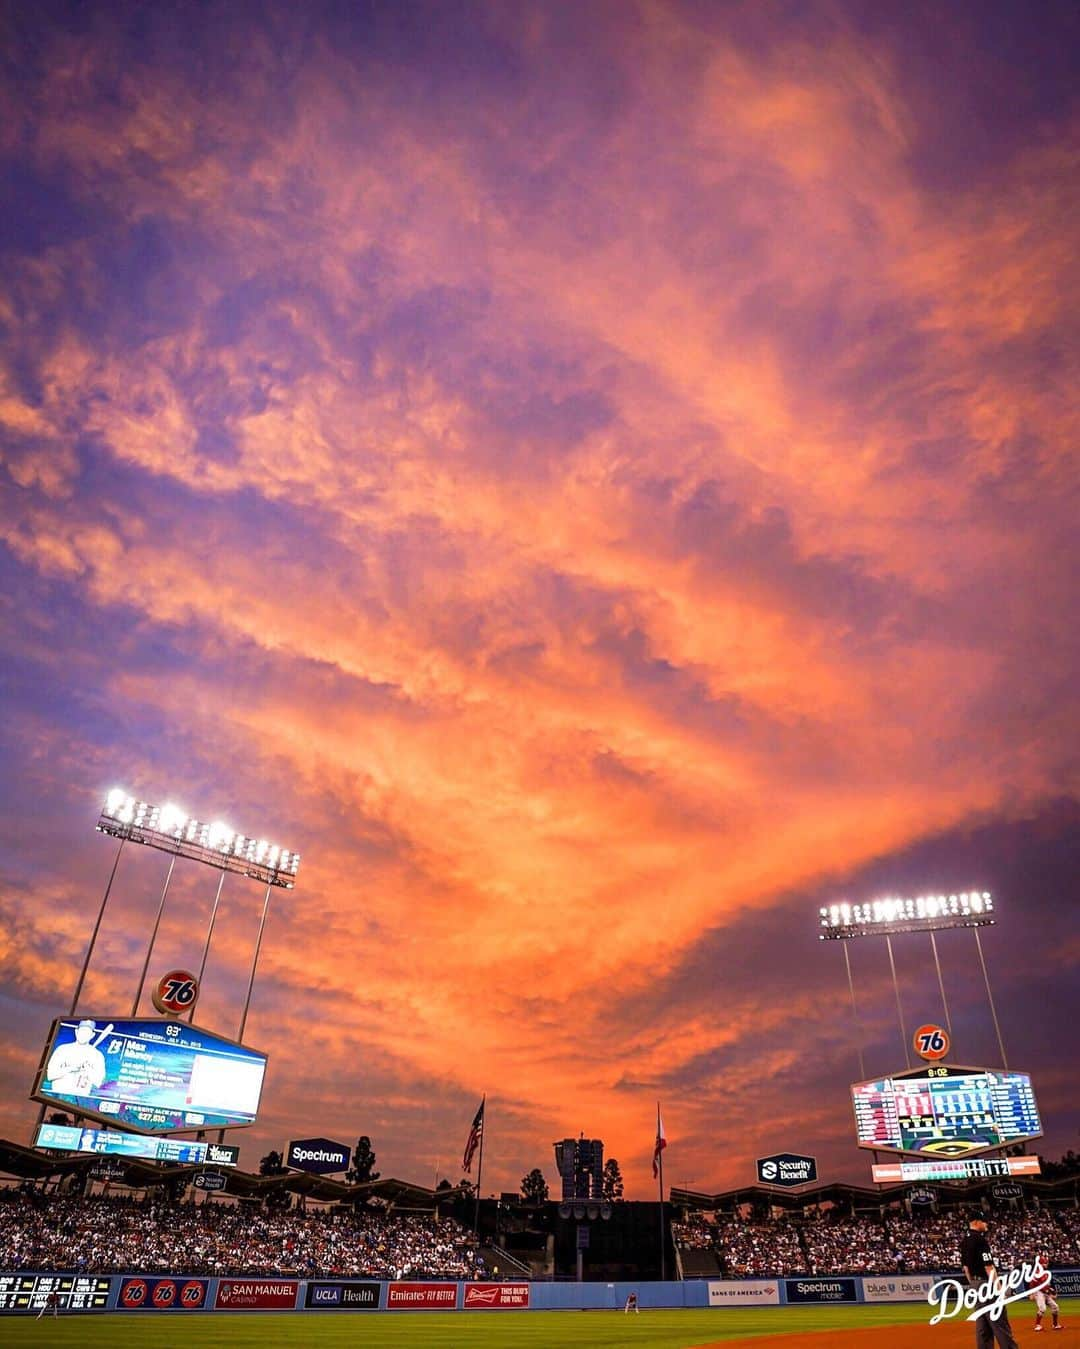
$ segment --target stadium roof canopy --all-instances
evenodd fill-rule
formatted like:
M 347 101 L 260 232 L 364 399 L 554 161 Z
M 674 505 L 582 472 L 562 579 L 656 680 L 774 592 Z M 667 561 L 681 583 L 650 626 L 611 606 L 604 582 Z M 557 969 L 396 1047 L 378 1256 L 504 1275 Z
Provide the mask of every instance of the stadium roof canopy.
M 702 1210 L 734 1209 L 744 1204 L 764 1204 L 793 1211 L 821 1204 L 875 1206 L 903 1201 L 912 1189 L 925 1188 L 925 1183 L 908 1182 L 878 1187 L 834 1182 L 788 1191 L 757 1184 L 721 1192 L 710 1193 L 674 1187 L 670 1190 L 670 1201 L 673 1206 Z M 983 1180 L 941 1184 L 940 1188 L 931 1186 L 945 1203 L 967 1203 L 981 1197 L 1008 1178 L 988 1178 Z M 1049 1198 L 1076 1194 L 1080 1183 L 1080 1176 L 1058 1179 L 1025 1177 L 1008 1182 L 1021 1185 L 1025 1193 L 1037 1193 Z
M 166 1166 L 152 1161 L 85 1154 L 57 1155 L 6 1140 L 0 1140 L 0 1173 L 30 1180 L 43 1180 L 106 1169 L 109 1178 L 123 1185 L 139 1188 L 164 1184 L 179 1178 L 192 1179 L 203 1170 L 220 1170 L 227 1178 L 223 1193 L 240 1198 L 261 1198 L 278 1191 L 302 1195 L 319 1201 L 353 1203 L 371 1199 L 381 1200 L 386 1206 L 431 1211 L 438 1204 L 461 1196 L 461 1188 L 434 1190 L 393 1178 L 353 1184 L 305 1172 L 291 1171 L 266 1176 L 237 1170 L 195 1166 Z

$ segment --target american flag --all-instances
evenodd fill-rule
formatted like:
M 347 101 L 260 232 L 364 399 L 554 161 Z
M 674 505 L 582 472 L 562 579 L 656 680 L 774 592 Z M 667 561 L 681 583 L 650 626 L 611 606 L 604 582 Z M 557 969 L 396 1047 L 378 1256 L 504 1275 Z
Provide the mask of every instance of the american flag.
M 659 1103 L 657 1109 L 657 1129 L 652 1166 L 654 1178 L 658 1178 L 662 1151 L 667 1147 L 667 1141 L 664 1132 Z
M 481 1141 L 484 1125 L 485 1097 L 481 1102 L 473 1121 L 465 1146 L 463 1155 L 462 1168 L 465 1173 L 470 1173 L 472 1160 L 475 1152 Z

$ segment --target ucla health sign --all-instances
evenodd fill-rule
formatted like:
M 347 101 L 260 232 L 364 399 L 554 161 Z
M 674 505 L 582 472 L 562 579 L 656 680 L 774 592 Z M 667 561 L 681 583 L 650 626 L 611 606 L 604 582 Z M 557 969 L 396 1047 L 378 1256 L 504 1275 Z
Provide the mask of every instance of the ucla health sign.
M 372 1281 L 364 1282 L 314 1281 L 308 1284 L 304 1304 L 307 1309 L 366 1310 L 379 1310 L 381 1283 Z
M 285 1167 L 315 1174 L 326 1175 L 342 1172 L 348 1169 L 352 1150 L 348 1146 L 320 1137 L 293 1141 L 286 1146 Z

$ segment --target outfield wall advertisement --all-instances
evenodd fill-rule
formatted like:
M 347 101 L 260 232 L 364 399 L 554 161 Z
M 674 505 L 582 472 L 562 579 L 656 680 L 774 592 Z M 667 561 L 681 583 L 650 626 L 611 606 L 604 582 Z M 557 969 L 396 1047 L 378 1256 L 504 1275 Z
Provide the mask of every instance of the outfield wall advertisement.
M 863 1300 L 868 1303 L 913 1302 L 925 1302 L 931 1287 L 937 1282 L 940 1276 L 934 1275 L 892 1275 L 875 1278 L 862 1278 Z
M 468 1283 L 464 1285 L 463 1308 L 467 1310 L 494 1310 L 527 1309 L 530 1304 L 530 1284 L 526 1282 L 504 1283 Z
M 128 1310 L 195 1311 L 204 1309 L 208 1302 L 209 1281 L 205 1279 L 161 1277 L 126 1276 L 121 1279 L 116 1305 L 118 1309 Z
M 727 1307 L 780 1304 L 780 1280 L 721 1280 L 708 1282 L 708 1295 L 709 1305 L 715 1307 Z
M 299 1282 L 294 1280 L 223 1278 L 218 1281 L 214 1306 L 216 1310 L 291 1310 L 296 1307 Z
M 450 1282 L 393 1282 L 388 1285 L 386 1306 L 390 1310 L 454 1310 L 457 1306 L 457 1284 Z
M 378 1282 L 312 1281 L 307 1285 L 304 1303 L 306 1309 L 374 1311 L 380 1309 L 382 1285 Z
M 55 1292 L 61 1314 L 114 1311 L 128 1313 L 230 1311 L 418 1311 L 587 1309 L 621 1311 L 630 1292 L 636 1293 L 643 1312 L 655 1308 L 714 1308 L 721 1314 L 732 1307 L 802 1305 L 828 1303 L 852 1304 L 915 1303 L 923 1301 L 936 1275 L 845 1276 L 809 1276 L 802 1278 L 650 1282 L 400 1281 L 216 1277 L 200 1278 L 154 1274 L 91 1276 L 41 1271 L 0 1273 L 0 1314 L 37 1315 Z M 1062 1297 L 1080 1296 L 1080 1268 L 1054 1270 L 1054 1285 Z
M 859 1301 L 858 1280 L 854 1277 L 824 1277 L 784 1278 L 785 1298 L 786 1303 L 855 1303 Z

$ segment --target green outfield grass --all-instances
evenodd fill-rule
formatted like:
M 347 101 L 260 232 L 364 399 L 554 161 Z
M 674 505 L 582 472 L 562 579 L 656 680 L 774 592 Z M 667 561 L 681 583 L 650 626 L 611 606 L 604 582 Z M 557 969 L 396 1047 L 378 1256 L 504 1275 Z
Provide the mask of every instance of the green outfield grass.
M 177 1344 L 186 1349 L 274 1349 L 278 1346 L 377 1349 L 405 1349 L 414 1345 L 441 1349 L 559 1349 L 563 1346 L 588 1346 L 592 1349 L 686 1349 L 712 1341 L 789 1332 L 834 1330 L 897 1324 L 927 1325 L 930 1310 L 923 1303 L 900 1306 L 822 1307 L 804 1308 L 645 1310 L 637 1316 L 616 1311 L 401 1313 L 344 1312 L 283 1314 L 265 1313 L 139 1313 L 87 1314 L 54 1320 L 7 1317 L 0 1319 L 0 1338 L 6 1349 L 30 1346 L 69 1349 L 119 1349 L 150 1344 Z M 1063 1305 L 1064 1321 L 1080 1313 L 1080 1306 Z

